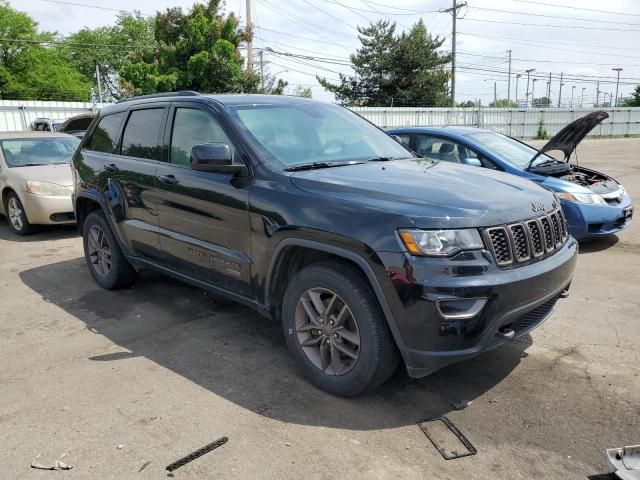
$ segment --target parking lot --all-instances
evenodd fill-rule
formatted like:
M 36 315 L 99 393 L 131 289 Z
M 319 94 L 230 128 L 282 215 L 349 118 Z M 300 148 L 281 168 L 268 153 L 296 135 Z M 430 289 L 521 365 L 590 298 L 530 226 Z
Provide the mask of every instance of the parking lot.
M 83 257 L 81 240 L 74 228 L 54 228 L 26 238 L 12 235 L 4 217 L 0 218 L 0 443 L 3 447 L 0 478 L 156 478 L 166 475 L 165 466 L 224 435 L 230 442 L 175 471 L 176 478 L 258 479 L 401 478 L 571 479 L 604 478 L 603 449 L 640 443 L 640 219 L 615 238 L 583 244 L 569 299 L 559 302 L 552 317 L 531 335 L 472 360 L 446 368 L 426 378 L 415 380 L 400 372 L 374 393 L 353 399 L 335 398 L 316 389 L 297 376 L 277 326 L 239 305 L 218 305 L 207 293 L 147 271 L 133 289 L 115 292 L 98 289 L 90 276 Z M 586 140 L 579 148 L 579 163 L 610 174 L 624 185 L 636 202 L 640 199 L 639 139 Z M 446 462 L 416 425 L 421 419 L 446 414 L 477 448 L 477 455 Z M 66 473 L 31 470 L 31 461 L 50 462 L 62 456 L 74 468 Z M 451 402 L 468 401 L 468 407 L 456 411 Z

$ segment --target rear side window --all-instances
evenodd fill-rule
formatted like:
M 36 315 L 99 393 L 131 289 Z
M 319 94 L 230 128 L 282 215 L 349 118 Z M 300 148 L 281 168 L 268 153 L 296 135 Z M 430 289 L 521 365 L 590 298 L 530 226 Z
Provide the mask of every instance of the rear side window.
M 87 144 L 86 148 L 93 151 L 108 153 L 113 153 L 116 149 L 118 140 L 117 136 L 119 131 L 120 125 L 126 113 L 122 112 L 114 114 L 108 115 L 101 118 L 96 128 L 93 132 L 91 137 Z
M 121 155 L 147 159 L 161 160 L 161 148 L 158 141 L 163 118 L 165 110 L 162 108 L 156 108 L 152 109 L 133 110 L 130 115 L 123 134 Z

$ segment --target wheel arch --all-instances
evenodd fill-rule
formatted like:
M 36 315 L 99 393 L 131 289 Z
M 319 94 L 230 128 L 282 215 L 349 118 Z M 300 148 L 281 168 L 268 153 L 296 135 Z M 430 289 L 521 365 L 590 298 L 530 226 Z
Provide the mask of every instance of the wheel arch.
M 280 317 L 282 301 L 287 284 L 284 280 L 303 268 L 319 261 L 333 259 L 350 264 L 362 275 L 364 280 L 368 282 L 380 306 L 398 348 L 403 356 L 405 348 L 396 320 L 379 281 L 373 269 L 366 259 L 357 253 L 342 247 L 306 239 L 290 238 L 281 241 L 277 246 L 272 257 L 265 283 L 265 291 L 266 309 L 271 317 L 276 319 Z
M 91 196 L 87 195 L 79 195 L 75 200 L 74 207 L 78 231 L 82 232 L 83 228 L 84 222 L 89 214 L 94 211 L 103 209 L 99 201 L 95 198 Z

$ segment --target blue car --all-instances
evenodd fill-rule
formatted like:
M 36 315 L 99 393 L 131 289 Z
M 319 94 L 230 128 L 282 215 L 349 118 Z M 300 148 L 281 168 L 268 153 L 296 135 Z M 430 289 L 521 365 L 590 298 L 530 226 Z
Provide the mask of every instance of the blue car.
M 621 231 L 627 226 L 633 215 L 632 201 L 621 184 L 612 178 L 602 173 L 580 166 L 575 162 L 571 163 L 570 158 L 579 142 L 594 128 L 609 116 L 606 112 L 599 111 L 590 113 L 566 126 L 543 147 L 538 150 L 516 139 L 491 131 L 468 127 L 449 127 L 441 128 L 419 127 L 394 129 L 386 131 L 403 144 L 420 155 L 429 159 L 459 163 L 502 171 L 529 179 L 555 192 L 560 199 L 572 235 L 579 240 L 605 236 Z M 565 160 L 558 160 L 546 154 L 552 151 L 562 151 Z

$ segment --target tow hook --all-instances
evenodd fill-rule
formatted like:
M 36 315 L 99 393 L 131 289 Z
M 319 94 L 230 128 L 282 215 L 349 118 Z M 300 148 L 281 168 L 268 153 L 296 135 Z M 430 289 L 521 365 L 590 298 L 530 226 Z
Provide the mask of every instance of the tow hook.
M 567 298 L 569 295 L 569 289 L 567 288 L 563 290 L 562 290 L 559 295 L 559 298 Z
M 499 329 L 497 334 L 495 335 L 501 338 L 509 340 L 514 338 L 515 336 L 515 331 L 512 329 L 507 327 L 503 327 Z

